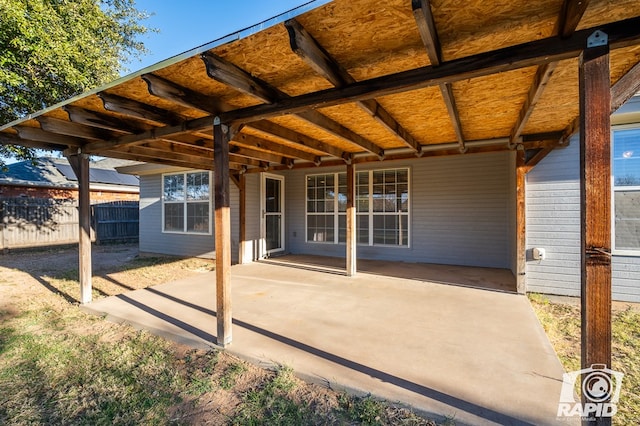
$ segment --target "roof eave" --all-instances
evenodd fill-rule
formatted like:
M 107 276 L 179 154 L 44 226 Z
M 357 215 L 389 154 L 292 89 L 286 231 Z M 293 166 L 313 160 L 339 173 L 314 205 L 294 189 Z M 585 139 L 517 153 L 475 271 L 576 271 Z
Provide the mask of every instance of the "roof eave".
M 94 95 L 146 74 L 162 69 L 180 62 L 222 45 L 246 38 L 258 32 L 279 24 L 302 14 L 331 2 L 333 0 L 312 0 L 304 4 L 260 23 L 232 33 L 205 44 L 169 58 L 120 78 L 104 85 L 79 94 L 73 97 L 8 123 L 0 126 L 0 132 L 12 127 L 23 123 L 87 97 Z

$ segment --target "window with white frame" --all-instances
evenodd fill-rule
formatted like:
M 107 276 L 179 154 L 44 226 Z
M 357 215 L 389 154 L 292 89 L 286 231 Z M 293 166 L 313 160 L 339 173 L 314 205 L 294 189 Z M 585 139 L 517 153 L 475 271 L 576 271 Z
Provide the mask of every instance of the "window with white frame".
M 374 245 L 409 246 L 409 170 L 405 168 L 397 169 L 362 171 L 356 172 L 356 237 L 359 244 Z M 346 197 L 347 190 L 345 173 L 328 174 L 307 176 L 307 241 L 314 242 L 342 243 L 346 242 Z
M 312 242 L 341 243 L 346 242 L 346 214 L 347 186 L 345 173 L 331 173 L 333 174 L 308 175 L 306 179 L 307 191 L 307 241 Z
M 211 234 L 211 219 L 210 172 L 187 172 L 185 173 L 163 175 L 163 232 Z
M 614 251 L 625 254 L 640 255 L 640 126 L 622 126 L 614 128 L 612 132 L 612 180 L 613 190 L 612 194 L 613 210 L 613 234 L 612 238 Z

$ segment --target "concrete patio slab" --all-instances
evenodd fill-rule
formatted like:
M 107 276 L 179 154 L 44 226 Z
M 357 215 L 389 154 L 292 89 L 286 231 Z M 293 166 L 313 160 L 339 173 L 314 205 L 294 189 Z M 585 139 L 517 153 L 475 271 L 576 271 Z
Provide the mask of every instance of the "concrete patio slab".
M 303 378 L 356 392 L 368 393 L 392 402 L 400 402 L 435 418 L 454 417 L 456 424 L 567 424 L 566 420 L 556 418 L 563 370 L 526 297 L 506 292 L 440 284 L 427 281 L 415 274 L 410 278 L 360 272 L 357 276 L 348 278 L 329 267 L 307 267 L 276 260 L 232 267 L 233 343 L 228 350 L 241 357 L 264 365 L 283 364 L 290 366 Z M 197 347 L 210 346 L 215 339 L 215 273 L 207 273 L 200 276 L 104 299 L 87 306 L 88 311 L 106 315 L 110 320 L 127 323 Z M 452 268 L 442 281 L 461 279 Z M 465 269 L 461 274 L 470 278 L 471 271 Z M 478 270 L 477 274 L 495 272 Z

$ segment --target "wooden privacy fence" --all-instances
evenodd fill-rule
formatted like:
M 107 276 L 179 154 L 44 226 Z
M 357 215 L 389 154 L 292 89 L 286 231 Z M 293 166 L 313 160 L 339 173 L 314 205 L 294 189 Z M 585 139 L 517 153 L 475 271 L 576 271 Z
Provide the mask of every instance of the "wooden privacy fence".
M 43 199 L 33 198 L 0 198 L 0 250 L 77 243 L 78 239 L 78 206 L 76 200 Z M 137 240 L 139 221 L 138 202 L 132 201 L 119 201 L 92 205 L 92 239 L 98 243 L 112 241 L 126 241 Z
M 91 206 L 92 220 L 92 227 L 96 243 L 114 241 L 137 240 L 139 235 L 139 203 L 136 201 L 116 201 L 105 203 L 95 204 Z

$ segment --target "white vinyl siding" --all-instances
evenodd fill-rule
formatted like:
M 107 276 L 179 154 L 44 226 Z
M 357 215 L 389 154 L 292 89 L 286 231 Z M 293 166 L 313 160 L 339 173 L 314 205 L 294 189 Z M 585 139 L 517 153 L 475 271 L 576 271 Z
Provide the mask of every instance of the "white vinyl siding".
M 526 187 L 527 219 L 527 264 L 526 273 L 527 291 L 572 296 L 580 296 L 581 289 L 580 220 L 579 136 L 575 135 L 571 139 L 569 147 L 554 150 L 527 174 Z M 640 302 L 640 257 L 625 256 L 614 253 L 612 260 L 612 296 L 614 300 Z M 536 247 L 544 248 L 546 252 L 546 259 L 539 261 L 531 259 L 531 250 Z
M 213 235 L 197 233 L 172 233 L 162 232 L 163 220 L 163 206 L 162 202 L 163 190 L 163 176 L 159 174 L 140 176 L 140 229 L 139 248 L 142 253 L 154 253 L 181 256 L 189 256 L 211 258 L 215 258 L 215 243 Z M 238 258 L 239 223 L 238 216 L 238 191 L 236 186 L 232 184 L 230 190 L 232 237 L 232 261 L 236 262 Z M 247 191 L 258 192 L 256 179 L 247 179 Z M 255 211 L 256 219 L 258 221 L 258 207 L 251 211 L 248 205 L 247 212 Z M 249 229 L 253 222 L 248 220 Z M 253 178 L 253 174 L 247 178 Z M 211 186 L 213 186 L 213 180 L 211 180 Z M 212 227 L 216 226 L 212 221 Z
M 383 169 L 410 169 L 409 185 L 410 201 L 408 209 L 409 246 L 359 244 L 357 250 L 358 258 L 505 268 L 510 269 L 512 262 L 511 255 L 512 209 L 509 202 L 513 199 L 509 189 L 513 187 L 514 168 L 510 168 L 512 152 L 446 156 L 385 162 L 382 168 L 380 163 L 357 164 L 355 172 L 366 172 Z M 287 239 L 289 251 L 293 253 L 345 257 L 345 244 L 319 244 L 307 242 L 306 233 L 306 178 L 308 170 L 292 170 L 284 172 L 287 183 Z M 345 172 L 344 167 L 322 169 L 323 174 Z

